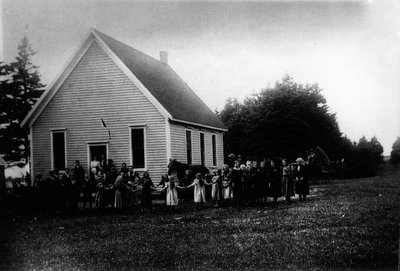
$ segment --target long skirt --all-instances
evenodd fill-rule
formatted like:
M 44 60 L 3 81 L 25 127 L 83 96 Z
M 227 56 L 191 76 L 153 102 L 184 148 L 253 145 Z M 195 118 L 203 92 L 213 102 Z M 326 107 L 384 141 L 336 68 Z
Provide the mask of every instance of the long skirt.
M 205 192 L 205 188 L 204 184 L 202 187 L 196 185 L 194 188 L 194 202 L 197 203 L 206 202 Z
M 220 185 L 218 183 L 214 183 L 213 185 L 212 183 L 212 192 L 211 190 L 212 199 L 213 201 L 217 201 L 220 200 Z
M 144 207 L 151 207 L 152 205 L 152 198 L 151 191 L 142 191 L 141 198 L 141 205 Z
M 300 180 L 297 180 L 296 185 L 296 193 L 300 195 L 309 195 L 309 186 L 308 179 L 304 179 Z
M 290 176 L 283 176 L 282 179 L 282 195 L 287 198 L 294 196 L 294 193 L 292 180 Z
M 178 198 L 177 189 L 175 187 L 171 189 L 169 188 L 168 187 L 166 194 L 166 205 L 169 206 L 177 206 L 178 204 Z
M 104 198 L 103 191 L 97 191 L 95 195 L 95 207 L 98 208 L 103 208 L 104 206 Z
M 271 179 L 270 182 L 269 193 L 271 197 L 277 198 L 282 196 L 281 193 L 281 183 L 280 179 Z
M 122 194 L 120 190 L 116 190 L 115 193 L 114 204 L 114 208 L 121 208 L 123 207 L 122 202 Z
M 231 185 L 227 185 L 229 186 L 223 186 L 223 198 L 225 199 L 229 199 L 233 198 L 233 190 Z

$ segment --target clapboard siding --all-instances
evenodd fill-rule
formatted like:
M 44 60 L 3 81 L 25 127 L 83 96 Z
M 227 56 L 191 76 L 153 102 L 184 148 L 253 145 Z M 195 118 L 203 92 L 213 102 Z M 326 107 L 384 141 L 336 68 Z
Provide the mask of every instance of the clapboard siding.
M 158 181 L 161 174 L 165 173 L 167 164 L 166 149 L 165 118 L 103 50 L 95 41 L 93 43 L 33 125 L 33 158 L 35 174 L 41 173 L 44 177 L 51 168 L 51 162 L 50 129 L 57 128 L 65 128 L 67 139 L 67 164 L 72 168 L 76 159 L 80 160 L 82 165 L 87 169 L 87 142 L 108 142 L 108 128 L 111 133 L 111 139 L 108 146 L 109 158 L 113 159 L 116 166 L 120 167 L 122 162 L 130 163 L 130 157 L 129 126 L 135 126 L 146 125 L 146 150 L 147 169 L 154 180 Z M 108 127 L 104 128 L 101 123 L 102 118 Z
M 193 127 L 177 124 L 172 122 L 170 126 L 171 134 L 171 156 L 172 158 L 185 163 L 187 162 L 186 151 L 186 130 L 190 130 L 192 134 L 192 164 L 201 164 L 200 147 L 200 133 L 204 133 L 205 141 L 205 159 L 206 167 L 210 168 L 214 168 L 212 162 L 212 134 L 216 134 L 217 161 L 217 167 L 221 168 L 223 164 L 223 133 L 219 132 L 210 131 L 205 129 L 198 129 Z
M 186 130 L 184 126 L 180 125 L 172 124 L 171 122 L 170 126 L 171 140 L 171 158 L 184 163 L 187 163 L 186 148 Z

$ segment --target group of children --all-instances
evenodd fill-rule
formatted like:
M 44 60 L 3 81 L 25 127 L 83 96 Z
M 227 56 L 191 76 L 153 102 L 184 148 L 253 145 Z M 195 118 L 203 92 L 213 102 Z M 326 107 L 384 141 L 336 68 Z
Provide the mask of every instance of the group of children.
M 166 202 L 167 206 L 177 206 L 179 201 L 178 198 L 179 194 L 184 199 L 187 194 L 180 190 L 188 189 L 193 187 L 193 199 L 196 209 L 201 209 L 208 198 L 206 194 L 207 191 L 206 186 L 211 186 L 211 200 L 216 207 L 224 203 L 230 205 L 234 204 L 239 207 L 267 203 L 267 197 L 273 198 L 273 203 L 277 203 L 278 198 L 283 197 L 289 202 L 296 192 L 299 196 L 300 201 L 305 200 L 309 192 L 307 163 L 302 158 L 298 158 L 295 163 L 289 164 L 284 159 L 281 166 L 272 160 L 263 161 L 259 163 L 255 161 L 247 161 L 246 164 L 242 164 L 238 161 L 234 161 L 233 167 L 229 167 L 228 164 L 223 165 L 223 169 L 214 169 L 212 175 L 207 175 L 203 177 L 200 173 L 196 174 L 194 180 L 188 183 L 184 180 L 191 180 L 191 171 L 187 170 L 183 179 L 178 182 L 173 176 L 163 175 L 162 180 L 159 185 L 162 187 L 160 191 L 166 191 Z
M 179 180 L 175 177 L 165 174 L 161 177 L 161 181 L 158 185 L 154 184 L 148 172 L 144 172 L 142 177 L 123 162 L 118 173 L 110 158 L 106 161 L 99 161 L 95 160 L 90 163 L 89 173 L 85 173 L 78 160 L 72 169 L 67 168 L 64 173 L 60 176 L 57 170 L 50 172 L 48 178 L 42 182 L 39 177 L 36 183 L 41 200 L 45 206 L 55 206 L 59 209 L 77 209 L 80 196 L 83 193 L 83 208 L 88 204 L 91 209 L 94 195 L 94 206 L 101 210 L 110 205 L 116 209 L 134 207 L 140 201 L 142 210 L 151 209 L 155 190 L 165 198 L 165 203 L 170 209 L 174 209 L 179 204 L 180 200 L 193 200 L 196 209 L 201 209 L 206 201 L 210 200 L 216 206 L 226 205 L 249 206 L 256 204 L 265 204 L 268 197 L 272 197 L 275 204 L 282 195 L 289 202 L 296 192 L 299 196 L 300 200 L 304 200 L 309 192 L 307 173 L 307 163 L 300 158 L 290 165 L 285 161 L 279 166 L 274 160 L 266 160 L 261 162 L 251 161 L 241 164 L 239 160 L 233 161 L 231 167 L 227 164 L 223 165 L 222 169 L 214 169 L 212 173 L 204 176 L 198 173 L 187 170 L 183 178 Z

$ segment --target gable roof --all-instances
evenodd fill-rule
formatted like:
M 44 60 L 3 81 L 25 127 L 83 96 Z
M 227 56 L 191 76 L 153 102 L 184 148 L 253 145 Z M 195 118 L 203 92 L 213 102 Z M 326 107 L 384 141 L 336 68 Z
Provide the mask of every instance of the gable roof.
M 181 78 L 177 74 L 168 64 L 159 61 L 129 46 L 106 35 L 96 30 L 92 29 L 90 34 L 85 43 L 87 48 L 83 50 L 82 47 L 76 55 L 83 55 L 91 43 L 88 46 L 88 40 L 93 39 L 99 42 L 103 47 L 116 62 L 120 63 L 120 67 L 127 69 L 131 76 L 129 76 L 155 105 L 166 117 L 173 121 L 185 123 L 226 131 L 226 127 L 222 122 Z M 51 96 L 50 98 L 42 97 L 24 120 L 21 125 L 28 123 L 31 125 L 47 104 L 58 89 L 46 92 L 42 95 Z M 75 62 L 74 67 L 80 59 L 80 56 Z M 45 105 L 39 106 L 38 104 L 44 102 Z M 42 110 L 37 110 L 37 108 L 42 108 Z M 85 48 L 85 45 L 80 46 Z M 72 71 L 71 67 L 68 68 Z

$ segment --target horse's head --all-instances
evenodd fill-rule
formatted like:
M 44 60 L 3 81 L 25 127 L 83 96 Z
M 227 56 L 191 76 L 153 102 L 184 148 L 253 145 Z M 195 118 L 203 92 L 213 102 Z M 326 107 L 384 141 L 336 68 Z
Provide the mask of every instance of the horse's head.
M 168 173 L 166 174 L 171 175 L 176 169 L 176 163 L 177 163 L 175 159 L 171 159 L 169 160 L 168 169 Z

